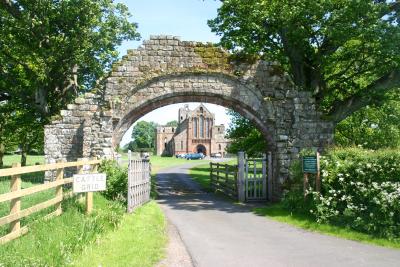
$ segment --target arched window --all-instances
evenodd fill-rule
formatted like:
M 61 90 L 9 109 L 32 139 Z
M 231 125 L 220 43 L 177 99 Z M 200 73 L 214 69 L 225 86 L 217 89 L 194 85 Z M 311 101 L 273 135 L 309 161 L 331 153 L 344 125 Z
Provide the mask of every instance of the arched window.
M 206 137 L 209 138 L 210 136 L 210 119 L 206 119 Z
M 200 123 L 199 121 L 200 127 L 200 137 L 203 138 L 204 138 L 204 117 L 202 116 L 200 116 Z
M 197 118 L 194 118 L 193 121 L 193 136 L 197 138 Z
M 181 141 L 181 150 L 183 150 L 183 141 Z
M 200 107 L 200 112 L 203 113 L 203 107 Z
M 220 143 L 219 145 L 219 149 L 221 152 L 222 147 Z
M 173 134 L 175 129 L 173 128 L 172 128 L 172 129 Z

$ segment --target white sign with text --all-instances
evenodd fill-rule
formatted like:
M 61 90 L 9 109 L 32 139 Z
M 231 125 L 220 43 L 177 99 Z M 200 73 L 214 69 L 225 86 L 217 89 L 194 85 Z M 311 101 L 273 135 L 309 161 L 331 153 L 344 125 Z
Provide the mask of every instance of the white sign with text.
M 73 192 L 76 193 L 91 192 L 98 191 L 102 191 L 106 190 L 106 174 L 104 173 L 94 173 L 92 174 L 75 174 L 73 177 Z

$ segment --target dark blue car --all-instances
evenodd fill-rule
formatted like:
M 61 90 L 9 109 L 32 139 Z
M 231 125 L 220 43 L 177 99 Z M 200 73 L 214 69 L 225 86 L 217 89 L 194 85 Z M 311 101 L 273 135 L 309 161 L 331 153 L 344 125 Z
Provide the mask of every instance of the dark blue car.
M 185 158 L 188 160 L 203 159 L 205 157 L 203 153 L 189 153 L 191 154 L 186 154 Z

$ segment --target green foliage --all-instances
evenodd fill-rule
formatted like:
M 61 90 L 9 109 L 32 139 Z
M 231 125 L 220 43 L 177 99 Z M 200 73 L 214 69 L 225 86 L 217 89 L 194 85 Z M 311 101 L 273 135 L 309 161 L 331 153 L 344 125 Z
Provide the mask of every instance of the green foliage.
M 400 150 L 389 150 L 373 151 L 351 148 L 330 150 L 327 154 L 321 157 L 322 193 L 315 192 L 310 188 L 307 192 L 307 199 L 303 201 L 303 194 L 301 185 L 302 175 L 299 162 L 292 167 L 292 179 L 291 190 L 285 194 L 284 205 L 291 210 L 300 210 L 314 216 L 318 222 L 328 222 L 338 225 L 343 225 L 355 230 L 387 238 L 400 238 Z
M 221 36 L 221 44 L 229 50 L 243 54 L 258 55 L 269 61 L 278 62 L 290 75 L 295 84 L 303 90 L 315 92 L 319 109 L 323 110 L 333 120 L 338 122 L 357 110 L 371 103 L 382 103 L 388 90 L 400 88 L 399 70 L 400 60 L 400 44 L 399 1 L 351 0 L 338 1 L 334 0 L 251 0 L 247 1 L 235 0 L 223 1 L 217 17 L 208 22 L 213 32 Z
M 400 101 L 389 101 L 380 107 L 370 107 L 368 106 L 358 111 L 337 125 L 335 135 L 335 143 L 342 146 L 360 146 L 369 149 L 390 148 L 400 147 Z
M 127 203 L 128 174 L 127 169 L 122 167 L 118 165 L 116 161 L 110 160 L 106 160 L 101 163 L 99 168 L 99 172 L 104 172 L 107 176 L 107 185 L 106 183 L 107 190 L 102 192 L 102 193 L 107 199 L 120 201 L 125 204 Z
M 174 121 L 170 121 L 165 124 L 165 126 L 170 127 L 178 127 L 178 121 L 176 120 L 172 120 Z
M 103 233 L 116 227 L 121 220 L 124 210 L 121 205 L 104 200 L 105 199 L 95 193 L 95 211 L 89 216 L 85 215 L 83 207 L 73 199 L 63 202 L 63 207 L 64 213 L 60 216 L 47 221 L 40 220 L 30 224 L 29 234 L 2 246 L 0 252 L 0 265 L 9 267 L 30 266 L 70 266 L 75 254 L 80 254 L 83 249 L 91 244 Z
M 31 149 L 40 149 L 43 145 L 43 126 L 49 122 L 51 116 L 58 114 L 63 107 L 79 94 L 89 91 L 95 86 L 95 82 L 105 74 L 111 67 L 112 63 L 118 59 L 117 47 L 125 40 L 137 40 L 139 36 L 136 31 L 137 25 L 128 21 L 130 15 L 125 5 L 108 0 L 96 1 L 92 0 L 58 1 L 45 0 L 41 1 L 16 1 L 0 1 L 0 154 L 0 167 L 4 147 L 11 147 L 16 144 L 20 146 L 23 152 L 27 152 Z
M 227 150 L 229 153 L 236 154 L 240 151 L 244 151 L 250 156 L 258 156 L 263 154 L 261 153 L 265 153 L 267 146 L 266 140 L 259 130 L 247 119 L 243 117 L 238 113 L 237 113 L 229 109 L 228 114 L 231 118 L 231 122 L 227 131 L 227 136 L 231 141 L 231 143 Z
M 133 151 L 143 151 L 145 150 L 150 151 L 154 150 L 155 146 L 156 128 L 158 125 L 154 122 L 140 121 L 133 127 L 132 134 L 132 139 L 134 140 L 129 143 L 128 148 Z

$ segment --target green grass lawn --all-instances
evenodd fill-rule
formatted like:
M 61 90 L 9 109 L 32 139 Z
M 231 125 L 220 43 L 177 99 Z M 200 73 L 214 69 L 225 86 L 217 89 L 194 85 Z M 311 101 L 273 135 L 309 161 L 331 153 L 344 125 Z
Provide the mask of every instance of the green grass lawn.
M 90 267 L 105 266 L 139 266 L 143 267 L 152 266 L 158 262 L 164 255 L 164 248 L 167 242 L 166 227 L 166 220 L 159 206 L 153 201 L 152 201 L 135 210 L 133 214 L 125 214 L 121 222 L 121 226 L 115 231 L 109 232 L 100 239 L 93 245 L 87 248 L 79 258 L 74 262 L 74 266 Z
M 255 208 L 253 212 L 258 215 L 297 227 L 311 231 L 322 233 L 346 239 L 382 246 L 394 248 L 400 248 L 400 240 L 390 240 L 379 238 L 343 227 L 335 226 L 327 224 L 318 223 L 312 218 L 303 214 L 295 214 L 285 209 L 280 203 L 259 208 Z M 190 176 L 197 182 L 206 190 L 210 191 L 209 163 L 208 164 L 198 165 L 190 169 Z
M 21 155 L 5 155 L 3 159 L 4 167 L 11 167 L 12 165 L 12 163 L 20 163 L 21 159 Z M 43 164 L 45 163 L 45 160 L 43 155 L 28 155 L 27 158 L 27 165 Z

